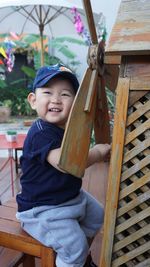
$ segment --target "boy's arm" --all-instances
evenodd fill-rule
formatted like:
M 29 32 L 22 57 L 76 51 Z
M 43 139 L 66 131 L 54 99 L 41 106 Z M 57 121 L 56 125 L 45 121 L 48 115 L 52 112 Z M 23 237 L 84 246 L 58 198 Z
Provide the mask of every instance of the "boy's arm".
M 66 172 L 61 169 L 61 167 L 60 169 L 58 165 L 60 157 L 61 151 L 61 149 L 59 148 L 55 149 L 54 149 L 50 151 L 47 157 L 47 160 L 49 163 L 50 164 L 55 168 L 60 171 L 66 173 Z
M 93 164 L 97 162 L 104 161 L 105 161 L 109 160 L 110 154 L 110 150 L 111 146 L 108 144 L 98 144 L 89 150 L 88 161 L 87 159 L 87 164 L 86 168 L 87 168 Z M 52 166 L 60 171 L 65 173 L 58 165 L 60 157 L 61 151 L 61 149 L 59 148 L 52 150 L 48 153 L 47 160 Z

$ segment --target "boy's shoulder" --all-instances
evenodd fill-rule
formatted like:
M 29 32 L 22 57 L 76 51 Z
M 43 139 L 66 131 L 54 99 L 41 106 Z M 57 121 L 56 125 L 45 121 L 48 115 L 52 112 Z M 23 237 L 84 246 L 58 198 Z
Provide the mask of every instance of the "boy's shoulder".
M 24 151 L 26 151 L 30 153 L 32 151 L 38 151 L 38 153 L 41 153 L 40 151 L 42 151 L 42 153 L 46 150 L 44 149 L 54 149 L 60 147 L 62 142 L 64 130 L 55 126 L 54 124 L 50 124 L 50 125 L 44 122 L 40 119 L 38 119 L 38 120 L 34 122 L 29 130 L 26 138 L 24 144 Z
M 37 119 L 32 125 L 28 132 L 28 137 L 30 137 L 30 138 L 42 136 L 46 138 L 46 137 L 50 138 L 49 137 L 53 138 L 51 137 L 58 137 L 62 138 L 64 133 L 64 129 L 61 128 L 54 124 L 50 123 L 47 122 L 42 120 L 43 119 Z

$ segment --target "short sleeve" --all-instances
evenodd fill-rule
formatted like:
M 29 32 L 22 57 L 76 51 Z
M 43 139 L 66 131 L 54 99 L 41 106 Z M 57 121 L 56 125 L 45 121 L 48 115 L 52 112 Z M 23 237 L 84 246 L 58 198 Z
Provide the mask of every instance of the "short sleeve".
M 30 151 L 30 159 L 37 160 L 42 164 L 47 163 L 46 158 L 47 160 L 47 156 L 49 152 L 49 151 L 60 147 L 61 146 L 61 142 L 62 140 L 52 131 L 49 133 L 45 133 L 44 131 L 39 134 L 40 133 L 38 133 L 32 137 L 32 139 Z

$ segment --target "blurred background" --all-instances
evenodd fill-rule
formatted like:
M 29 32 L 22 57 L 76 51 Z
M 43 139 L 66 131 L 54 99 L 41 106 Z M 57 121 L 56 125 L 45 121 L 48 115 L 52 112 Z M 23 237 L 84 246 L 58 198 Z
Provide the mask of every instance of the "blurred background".
M 12 116 L 30 116 L 35 115 L 27 103 L 26 97 L 31 87 L 37 69 L 42 65 L 54 64 L 60 62 L 66 65 L 74 71 L 81 82 L 85 70 L 87 66 L 87 54 L 90 43 L 90 39 L 84 9 L 81 0 L 77 0 L 73 1 L 73 6 L 70 1 L 62 0 L 57 1 L 57 6 L 55 1 L 40 0 L 20 1 L 21 6 L 16 6 L 16 0 L 1 0 L 0 5 L 0 97 L 0 111 L 3 106 L 10 111 Z M 91 0 L 91 2 L 96 29 L 99 40 L 105 35 L 106 45 L 107 45 L 112 28 L 115 21 L 120 0 L 99 1 L 95 0 Z M 0 122 L 7 121 L 3 113 L 0 117 Z M 113 99 L 111 96 L 109 102 L 112 106 Z

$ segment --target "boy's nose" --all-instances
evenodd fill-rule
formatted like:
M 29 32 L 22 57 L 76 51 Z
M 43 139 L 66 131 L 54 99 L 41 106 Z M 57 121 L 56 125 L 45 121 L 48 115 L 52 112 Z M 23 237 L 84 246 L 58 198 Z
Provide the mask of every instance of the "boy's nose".
M 56 103 L 60 103 L 61 101 L 61 99 L 59 95 L 53 95 L 51 98 L 51 102 Z

